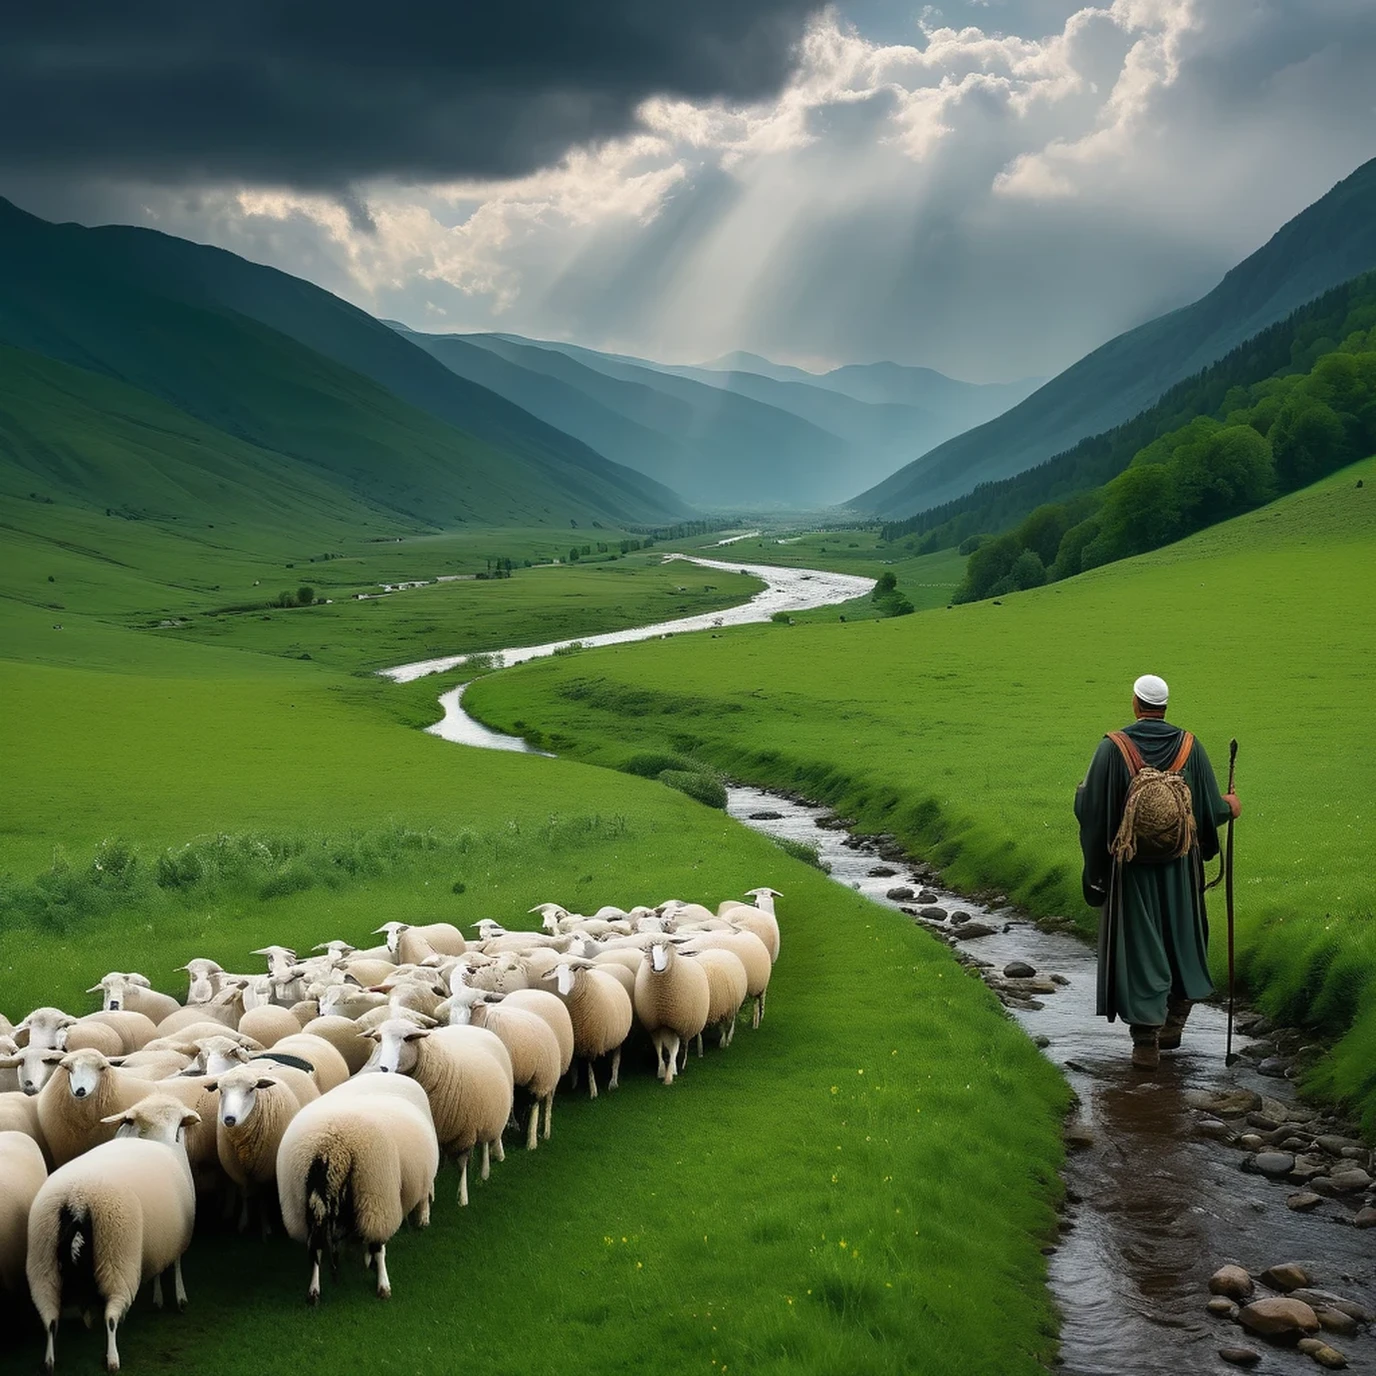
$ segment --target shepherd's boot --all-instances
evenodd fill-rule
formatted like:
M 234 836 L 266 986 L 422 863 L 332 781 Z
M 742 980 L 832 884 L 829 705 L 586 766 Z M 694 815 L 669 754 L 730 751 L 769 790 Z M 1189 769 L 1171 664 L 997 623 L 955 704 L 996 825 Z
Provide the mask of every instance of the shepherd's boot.
M 1153 1025 L 1133 1025 L 1130 1029 L 1133 1046 L 1131 1062 L 1134 1068 L 1145 1070 L 1156 1070 L 1160 1065 L 1159 1042 L 1160 1027 Z
M 1181 1044 L 1183 1030 L 1192 1008 L 1191 1000 L 1171 998 L 1168 1002 L 1166 1020 L 1158 1038 L 1158 1045 L 1161 1050 L 1177 1050 Z

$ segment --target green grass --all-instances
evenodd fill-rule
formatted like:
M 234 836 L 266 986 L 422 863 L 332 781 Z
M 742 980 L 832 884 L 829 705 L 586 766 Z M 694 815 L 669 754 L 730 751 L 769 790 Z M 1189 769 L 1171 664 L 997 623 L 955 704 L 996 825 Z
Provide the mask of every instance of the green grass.
M 0 1008 L 14 1017 L 39 1002 L 90 1008 L 85 989 L 109 968 L 140 969 L 175 992 L 174 967 L 199 954 L 242 969 L 257 945 L 363 936 L 385 919 L 520 922 L 533 903 L 556 898 L 582 910 L 678 895 L 715 902 L 764 882 L 784 891 L 784 947 L 764 1024 L 662 1091 L 640 1050 L 617 1097 L 560 1097 L 553 1141 L 532 1157 L 515 1149 L 461 1216 L 446 1171 L 431 1233 L 399 1237 L 390 1256 L 396 1299 L 379 1306 L 355 1260 L 315 1314 L 304 1306 L 305 1255 L 284 1242 L 201 1235 L 186 1263 L 193 1312 L 184 1320 L 138 1310 L 120 1338 L 129 1370 L 256 1373 L 265 1330 L 302 1362 L 336 1364 L 379 1350 L 400 1370 L 428 1371 L 465 1361 L 504 1374 L 555 1363 L 571 1371 L 662 1371 L 863 1372 L 1040 1372 L 1054 1352 L 1055 1322 L 1039 1248 L 1053 1232 L 1065 1086 L 984 989 L 906 920 L 839 889 L 805 862 L 663 783 L 569 761 L 468 750 L 421 733 L 445 679 L 396 686 L 352 666 L 591 631 L 745 596 L 749 580 L 692 571 L 636 559 L 421 590 L 385 602 L 287 611 L 222 634 L 203 612 L 213 597 L 287 560 L 271 539 L 226 546 L 212 576 L 181 532 L 34 503 L 28 545 L 0 562 L 0 759 Z M 385 564 L 418 576 L 516 549 L 510 531 L 343 549 L 344 559 L 283 572 L 283 583 L 376 576 Z M 58 1342 L 64 1368 L 95 1363 L 100 1339 L 67 1322 Z M 167 608 L 192 623 L 181 631 L 134 630 Z M 10 1347 L 17 1362 L 38 1362 L 37 1333 Z M 318 638 L 303 661 L 278 628 Z M 1001 1322 L 985 1322 L 990 1287 L 1000 1295 Z
M 940 865 L 955 886 L 999 888 L 1040 914 L 1069 913 L 1090 924 L 1079 893 L 1079 855 L 1070 801 L 1098 736 L 1128 719 L 1131 681 L 1146 669 L 1162 673 L 1173 686 L 1173 716 L 1196 731 L 1224 770 L 1229 736 L 1241 739 L 1237 784 L 1246 809 L 1237 831 L 1238 912 L 1243 972 L 1264 1007 L 1336 1035 L 1358 1023 L 1325 1070 L 1328 1086 L 1356 1097 L 1376 1130 L 1376 948 L 1376 818 L 1368 801 L 1375 760 L 1365 722 L 1376 685 L 1376 460 L 1368 460 L 1315 487 L 1164 550 L 1054 586 L 985 603 L 868 624 L 743 627 L 711 640 L 598 651 L 573 663 L 538 662 L 476 684 L 466 701 L 495 728 L 529 722 L 559 752 L 608 764 L 637 749 L 668 748 L 692 754 L 741 777 L 796 790 L 835 805 L 873 831 L 892 831 Z

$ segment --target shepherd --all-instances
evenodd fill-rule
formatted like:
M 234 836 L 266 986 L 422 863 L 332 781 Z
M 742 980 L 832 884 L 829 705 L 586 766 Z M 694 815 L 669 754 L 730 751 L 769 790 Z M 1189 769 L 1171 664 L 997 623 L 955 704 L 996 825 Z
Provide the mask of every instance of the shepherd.
M 1100 908 L 1096 1014 L 1126 1022 L 1131 1030 L 1133 1067 L 1155 1071 L 1162 1051 L 1178 1049 L 1192 1004 L 1214 992 L 1208 969 L 1208 924 L 1205 906 L 1204 862 L 1219 854 L 1219 826 L 1241 814 L 1236 794 L 1222 795 L 1205 749 L 1190 733 L 1164 720 L 1170 692 L 1164 679 L 1148 673 L 1133 683 L 1133 723 L 1103 738 L 1074 797 L 1083 857 L 1082 887 L 1087 903 Z

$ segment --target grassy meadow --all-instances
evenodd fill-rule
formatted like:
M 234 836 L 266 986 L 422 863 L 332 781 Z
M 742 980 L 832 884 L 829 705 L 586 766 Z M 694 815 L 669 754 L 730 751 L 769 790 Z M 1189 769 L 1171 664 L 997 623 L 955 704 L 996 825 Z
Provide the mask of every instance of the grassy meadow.
M 1238 789 L 1246 810 L 1237 830 L 1238 917 L 1244 978 L 1265 1008 L 1344 1039 L 1319 1073 L 1323 1086 L 1357 1099 L 1376 1131 L 1376 823 L 1369 803 L 1373 753 L 1365 722 L 1376 679 L 1376 462 L 1369 459 L 1314 487 L 1163 550 L 1052 586 L 991 601 L 878 622 L 737 628 L 711 640 L 604 649 L 571 660 L 537 662 L 476 684 L 465 703 L 491 727 L 529 723 L 525 734 L 562 753 L 609 765 L 652 744 L 694 754 L 740 777 L 828 801 L 872 831 L 891 831 L 938 864 L 957 887 L 1002 890 L 1037 912 L 1093 921 L 1081 898 L 1072 795 L 1100 734 L 1129 720 L 1131 681 L 1141 671 L 1161 672 L 1172 685 L 1173 716 L 1196 732 L 1224 771 L 1229 737 L 1239 737 Z
M 0 757 L 0 1009 L 15 1018 L 40 1002 L 91 1008 L 85 989 L 109 968 L 136 969 L 177 993 L 175 967 L 200 954 L 242 970 L 257 945 L 364 936 L 386 919 L 521 922 L 532 904 L 554 898 L 582 910 L 676 895 L 715 903 L 762 882 L 783 890 L 784 945 L 765 1022 L 664 1090 L 652 1080 L 648 1046 L 631 1053 L 619 1095 L 559 1098 L 553 1140 L 532 1156 L 514 1148 L 461 1215 L 447 1170 L 429 1234 L 403 1233 L 389 1251 L 395 1299 L 379 1305 L 355 1260 L 313 1313 L 304 1305 L 305 1253 L 285 1242 L 202 1232 L 187 1258 L 188 1316 L 156 1316 L 143 1301 L 120 1335 L 128 1370 L 245 1373 L 260 1370 L 265 1328 L 303 1363 L 338 1363 L 378 1350 L 400 1371 L 473 1363 L 511 1375 L 552 1364 L 574 1370 L 684 1372 L 877 1373 L 970 1371 L 1039 1372 L 1054 1354 L 1056 1324 L 1040 1248 L 1054 1232 L 1065 1086 L 987 992 L 906 920 L 843 890 L 772 843 L 664 785 L 568 760 L 467 750 L 422 733 L 442 680 L 396 686 L 362 670 L 406 658 L 591 632 L 745 598 L 756 584 L 635 555 L 602 565 L 519 569 L 511 580 L 458 582 L 370 601 L 211 618 L 206 609 L 251 587 L 310 581 L 321 592 L 463 568 L 536 548 L 512 530 L 346 548 L 314 565 L 277 540 L 232 543 L 207 563 L 189 555 L 208 546 L 153 523 L 78 518 L 40 503 L 25 512 L 28 546 L 0 555 Z M 57 1343 L 64 1370 L 95 1364 L 102 1339 L 67 1321 Z M 8 1348 L 16 1363 L 39 1362 L 36 1324 Z

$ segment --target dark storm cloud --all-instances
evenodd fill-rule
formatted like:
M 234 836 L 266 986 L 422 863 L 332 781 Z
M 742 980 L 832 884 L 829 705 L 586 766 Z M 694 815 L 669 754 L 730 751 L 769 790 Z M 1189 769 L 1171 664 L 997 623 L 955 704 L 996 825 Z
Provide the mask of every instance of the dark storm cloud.
M 776 90 L 788 73 L 795 43 L 820 0 L 367 0 L 257 0 L 212 4 L 197 0 L 49 0 L 42 4 L 8 7 L 0 56 L 0 167 L 12 173 L 75 174 L 169 182 L 237 180 L 326 188 L 378 176 L 425 179 L 514 175 L 554 161 L 571 146 L 624 131 L 640 101 L 653 94 L 750 101 Z

